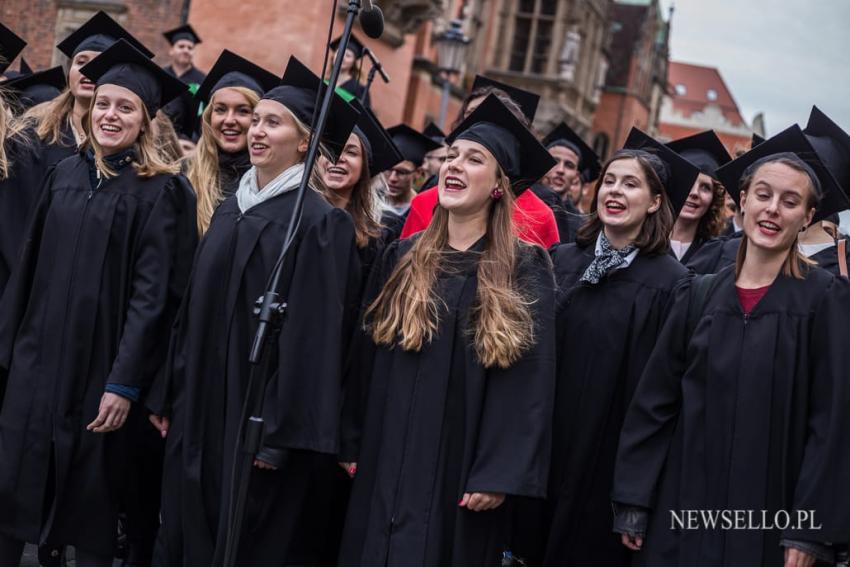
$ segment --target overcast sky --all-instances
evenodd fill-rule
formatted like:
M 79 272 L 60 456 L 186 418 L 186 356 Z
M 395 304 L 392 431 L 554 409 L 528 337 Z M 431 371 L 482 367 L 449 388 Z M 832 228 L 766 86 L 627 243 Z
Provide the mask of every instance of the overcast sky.
M 772 135 L 797 122 L 804 128 L 812 104 L 816 105 L 846 130 L 850 132 L 850 0 L 660 0 L 666 11 L 674 3 L 671 43 L 671 60 L 718 67 L 748 123 L 759 112 L 764 112 L 768 134 Z

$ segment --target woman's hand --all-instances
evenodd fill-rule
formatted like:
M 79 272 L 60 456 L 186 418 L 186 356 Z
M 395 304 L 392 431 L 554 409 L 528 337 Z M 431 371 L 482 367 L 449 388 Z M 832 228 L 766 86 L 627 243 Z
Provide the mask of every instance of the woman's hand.
M 130 409 L 131 401 L 117 394 L 107 392 L 102 395 L 100 403 L 98 417 L 87 426 L 87 430 L 97 433 L 104 433 L 117 430 L 124 425 Z
M 339 466 L 352 478 L 356 475 L 357 467 L 357 462 L 338 462 Z
M 163 416 L 159 416 L 151 414 L 149 416 L 149 420 L 154 427 L 160 432 L 162 438 L 166 438 L 168 429 L 170 428 L 170 421 L 168 417 Z
M 797 549 L 793 548 L 785 548 L 785 558 L 784 567 L 812 567 L 815 563 L 815 557 Z
M 644 539 L 644 538 L 639 536 L 635 536 L 628 534 L 621 534 L 621 543 L 629 549 L 633 551 L 641 551 Z
M 460 507 L 465 507 L 469 510 L 476 512 L 492 510 L 500 506 L 505 501 L 505 495 L 497 493 L 477 493 L 465 493 L 459 504 Z
M 262 470 L 270 470 L 272 471 L 277 470 L 277 467 L 260 459 L 255 458 L 253 465 L 258 468 Z

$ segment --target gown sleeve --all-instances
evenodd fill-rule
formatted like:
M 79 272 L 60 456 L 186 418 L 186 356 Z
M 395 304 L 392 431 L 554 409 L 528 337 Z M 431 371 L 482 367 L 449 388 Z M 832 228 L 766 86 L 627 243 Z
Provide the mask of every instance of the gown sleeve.
M 287 307 L 278 342 L 278 366 L 267 387 L 263 416 L 265 424 L 263 450 L 301 449 L 330 454 L 337 453 L 342 375 L 348 343 L 356 317 L 357 296 L 360 288 L 360 266 L 355 243 L 353 223 L 348 213 L 334 208 L 306 229 L 297 250 L 288 293 L 286 297 Z
M 140 237 L 132 273 L 131 293 L 116 358 L 106 382 L 143 390 L 151 384 L 157 372 L 161 371 L 165 357 L 163 336 L 167 336 L 173 321 L 174 312 L 187 281 L 196 242 L 194 195 L 185 183 L 175 176 L 160 193 L 149 215 Z
M 655 501 L 655 492 L 668 452 L 681 406 L 681 379 L 684 373 L 686 361 L 688 308 L 690 301 L 691 279 L 683 279 L 677 287 L 670 312 L 644 370 L 626 414 L 620 437 L 615 467 L 612 494 L 612 500 L 617 503 L 651 509 Z
M 845 343 L 847 326 L 850 319 L 850 280 L 836 277 L 832 282 L 820 302 L 813 318 L 809 360 L 810 375 L 807 428 L 808 433 L 800 472 L 794 492 L 793 511 L 814 511 L 813 522 L 784 531 L 783 536 L 789 540 L 800 540 L 827 544 L 831 542 L 846 542 L 850 531 L 850 489 L 847 484 L 850 477 L 850 410 L 850 383 L 847 378 L 850 359 Z
M 343 462 L 356 462 L 359 457 L 363 426 L 374 359 L 377 347 L 368 332 L 364 327 L 364 315 L 366 310 L 377 297 L 395 266 L 398 256 L 399 241 L 395 241 L 385 249 L 380 259 L 371 271 L 360 307 L 360 314 L 351 345 L 349 363 L 344 377 L 342 412 L 340 427 L 340 449 L 338 455 L 339 460 Z
M 545 497 L 551 450 L 551 433 L 555 387 L 554 279 L 550 260 L 546 251 L 536 246 L 521 250 L 527 257 L 520 261 L 525 265 L 517 281 L 534 302 L 531 306 L 535 327 L 535 343 L 517 362 L 507 369 L 493 368 L 487 370 L 486 389 L 474 457 L 466 485 L 466 492 L 486 492 L 535 497 Z

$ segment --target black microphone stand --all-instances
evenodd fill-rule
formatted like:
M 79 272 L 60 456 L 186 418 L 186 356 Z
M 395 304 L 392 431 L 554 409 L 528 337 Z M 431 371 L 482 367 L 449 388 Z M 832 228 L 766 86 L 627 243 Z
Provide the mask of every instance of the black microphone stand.
M 369 91 L 373 82 L 377 71 L 377 67 L 373 63 L 369 71 L 367 76 L 367 80 L 363 94 L 359 97 L 359 102 L 365 106 L 366 106 L 366 100 L 368 96 Z
M 262 417 L 266 387 L 271 371 L 272 352 L 284 321 L 286 303 L 280 301 L 278 291 L 285 261 L 290 250 L 301 219 L 304 197 L 308 187 L 311 172 L 319 153 L 320 140 L 325 129 L 331 104 L 342 66 L 342 60 L 348 46 L 354 21 L 361 9 L 360 0 L 349 0 L 344 29 L 334 62 L 330 78 L 322 99 L 318 120 L 315 124 L 306 156 L 304 173 L 297 191 L 296 200 L 279 257 L 270 277 L 267 291 L 258 299 L 255 314 L 259 321 L 250 352 L 250 375 L 242 415 L 242 424 L 237 442 L 230 496 L 227 506 L 228 526 L 223 567 L 235 567 L 241 534 L 249 483 L 255 457 L 261 446 L 264 424 Z

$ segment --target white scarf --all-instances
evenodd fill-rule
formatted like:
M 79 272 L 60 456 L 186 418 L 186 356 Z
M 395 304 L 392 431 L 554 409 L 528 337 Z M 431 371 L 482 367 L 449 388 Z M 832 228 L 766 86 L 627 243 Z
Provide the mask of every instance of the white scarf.
M 262 190 L 258 188 L 256 168 L 252 166 L 241 178 L 236 195 L 239 208 L 242 213 L 274 197 L 298 188 L 304 172 L 304 163 L 299 163 L 287 169 L 267 184 Z

